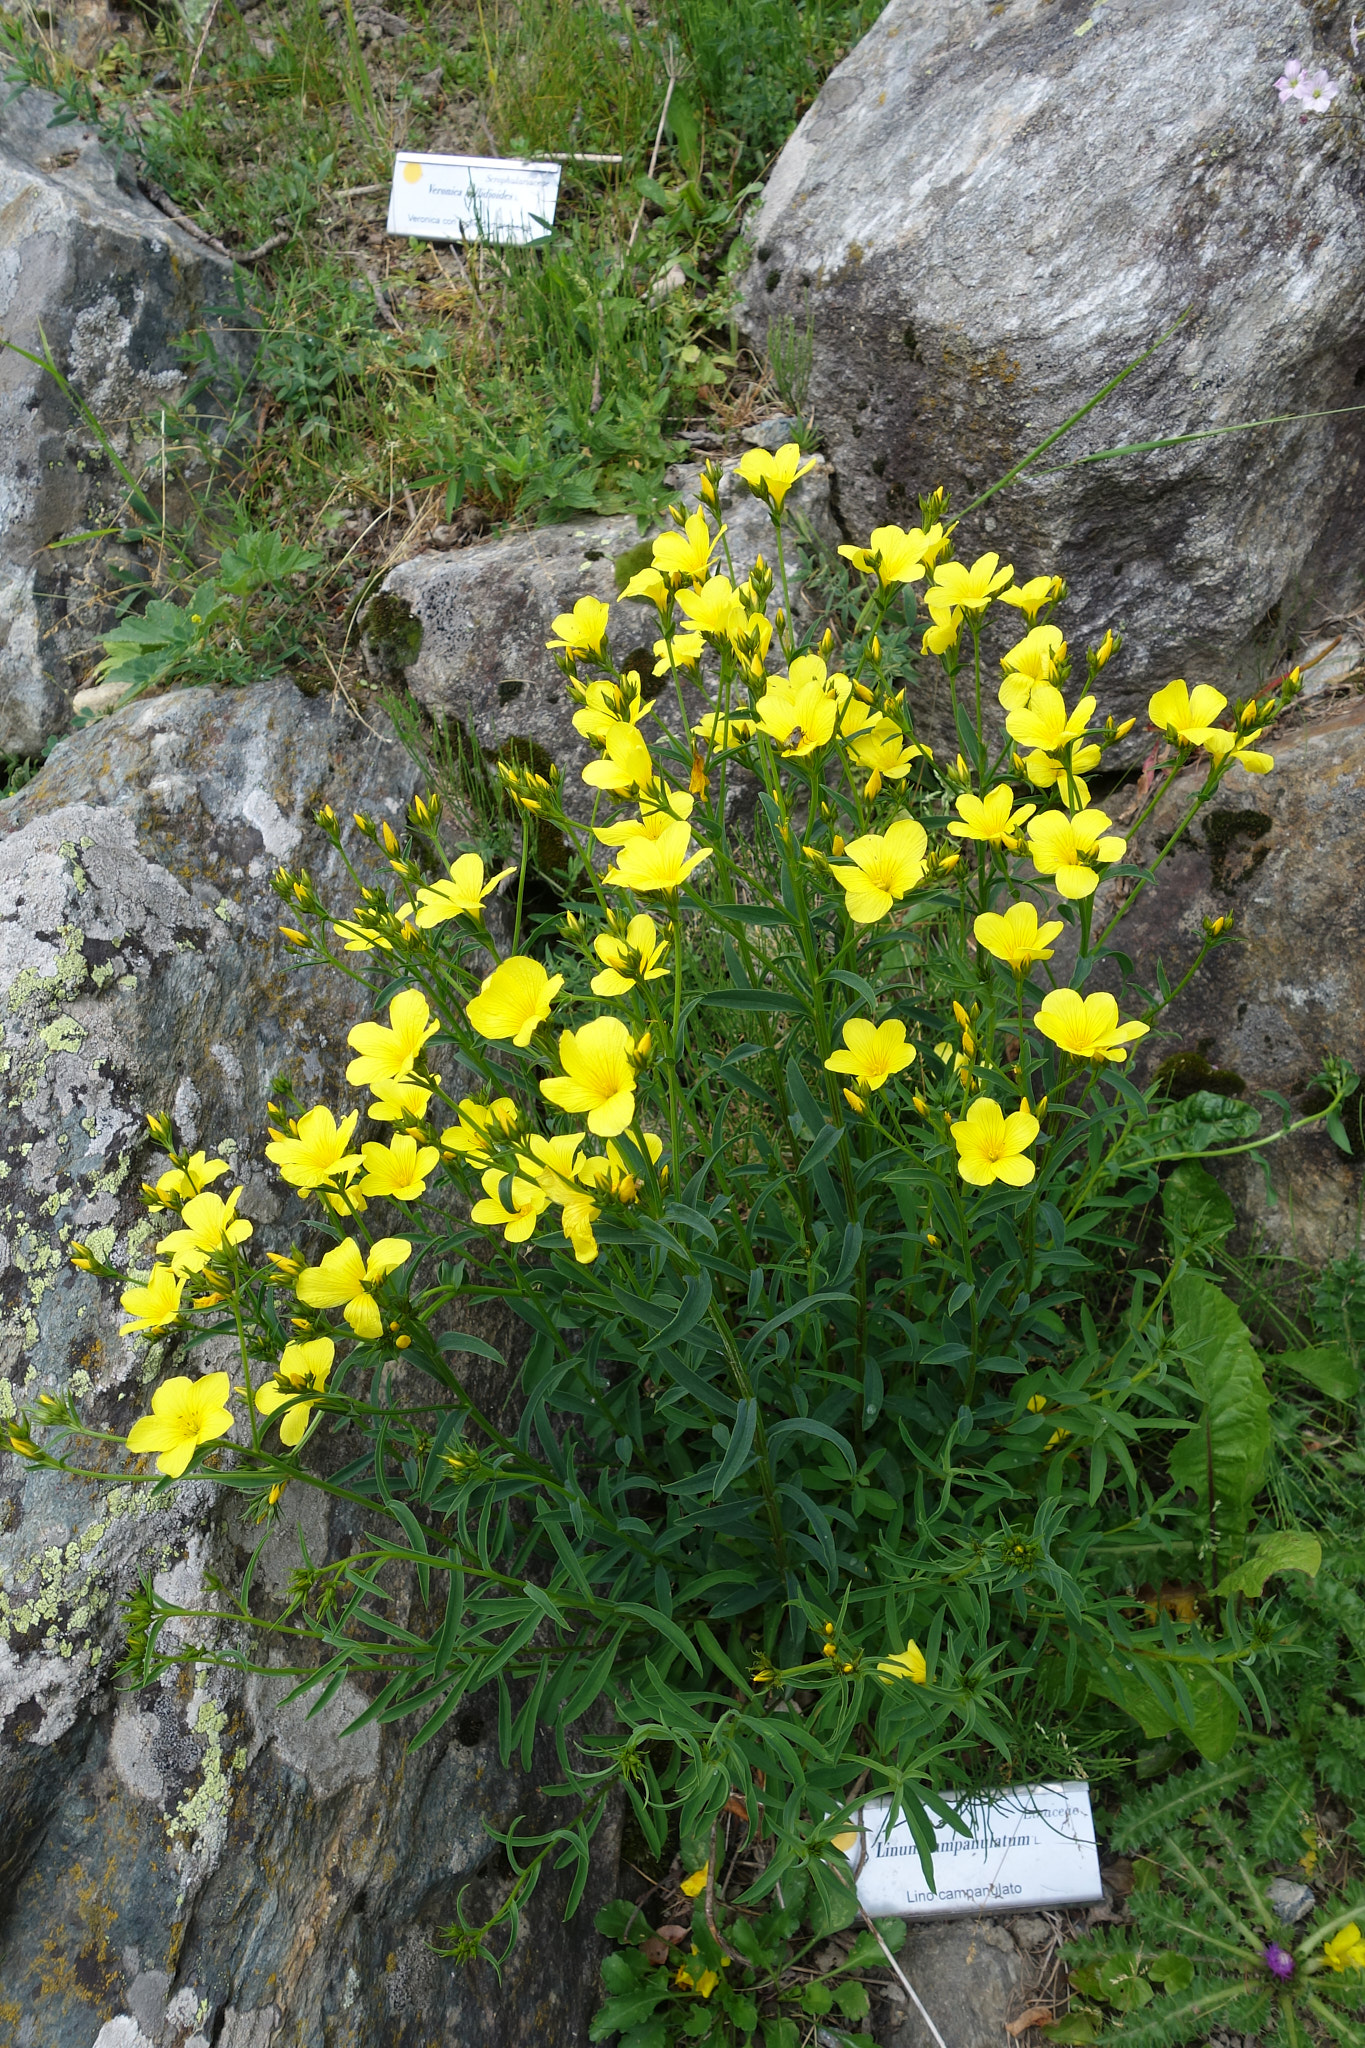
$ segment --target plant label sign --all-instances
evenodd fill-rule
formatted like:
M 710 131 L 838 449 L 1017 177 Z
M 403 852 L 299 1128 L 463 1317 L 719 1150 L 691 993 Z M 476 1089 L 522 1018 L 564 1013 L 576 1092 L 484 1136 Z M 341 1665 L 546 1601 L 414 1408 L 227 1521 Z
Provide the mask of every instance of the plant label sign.
M 935 1827 L 934 1890 L 926 1881 L 917 1846 L 904 1818 L 888 1829 L 888 1802 L 869 1803 L 861 1812 L 862 1833 L 847 1853 L 856 1874 L 858 1901 L 870 1916 L 912 1918 L 1026 1910 L 1099 1902 L 1103 1896 L 1088 1785 L 1082 1781 L 1019 1786 L 995 1795 L 978 1795 L 952 1802 L 970 1833 L 960 1834 L 945 1822 Z
M 387 222 L 388 233 L 438 241 L 528 243 L 547 237 L 553 222 L 562 167 L 553 162 L 400 152 L 395 162 Z

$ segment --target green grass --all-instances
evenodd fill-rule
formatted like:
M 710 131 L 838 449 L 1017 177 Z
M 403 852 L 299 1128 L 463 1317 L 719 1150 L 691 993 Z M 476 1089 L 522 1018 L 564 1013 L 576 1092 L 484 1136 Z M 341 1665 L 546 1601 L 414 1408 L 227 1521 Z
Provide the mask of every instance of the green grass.
M 305 594 L 318 663 L 353 667 L 349 628 L 357 597 L 392 558 L 459 511 L 478 528 L 659 507 L 667 465 L 687 453 L 690 434 L 727 433 L 783 403 L 788 380 L 740 353 L 732 317 L 743 207 L 823 78 L 880 11 L 881 0 L 662 0 L 652 18 L 610 0 L 392 0 L 409 31 L 365 43 L 365 3 L 326 17 L 318 0 L 268 0 L 248 14 L 222 0 L 193 78 L 194 39 L 167 9 L 78 69 L 40 9 L 0 15 L 11 76 L 58 90 L 71 110 L 122 141 L 182 210 L 236 253 L 285 237 L 261 262 L 240 271 L 243 309 L 260 337 L 254 379 L 237 400 L 250 425 L 225 463 L 208 447 L 221 481 L 182 540 L 202 573 L 237 532 L 269 528 L 327 558 Z M 554 237 L 532 250 L 448 249 L 386 236 L 386 192 L 346 196 L 350 187 L 386 183 L 396 147 L 518 154 L 582 151 L 620 155 L 621 165 L 566 164 Z M 206 448 L 187 419 L 182 445 Z M 669 121 L 659 130 L 671 74 Z

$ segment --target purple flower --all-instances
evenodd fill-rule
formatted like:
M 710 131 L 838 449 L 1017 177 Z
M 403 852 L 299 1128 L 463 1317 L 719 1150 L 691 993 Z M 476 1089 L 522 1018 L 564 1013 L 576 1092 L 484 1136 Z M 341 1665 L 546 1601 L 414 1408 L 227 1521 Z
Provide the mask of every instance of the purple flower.
M 1305 67 L 1298 59 L 1290 59 L 1286 63 L 1283 75 L 1274 82 L 1281 104 L 1301 97 L 1301 87 L 1305 74 Z
M 1271 1943 L 1263 1949 L 1263 1958 L 1269 1971 L 1279 1979 L 1289 1979 L 1294 1973 L 1295 1965 L 1293 1956 L 1277 1943 Z

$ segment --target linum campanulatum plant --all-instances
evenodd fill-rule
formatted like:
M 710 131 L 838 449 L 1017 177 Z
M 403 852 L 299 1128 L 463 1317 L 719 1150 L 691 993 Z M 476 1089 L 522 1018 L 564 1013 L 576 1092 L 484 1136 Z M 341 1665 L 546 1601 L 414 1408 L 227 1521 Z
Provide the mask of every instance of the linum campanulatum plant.
M 1062 581 L 964 553 L 938 493 L 913 531 L 882 527 L 846 555 L 859 589 L 840 641 L 799 642 L 789 593 L 785 500 L 802 462 L 796 448 L 745 455 L 739 475 L 772 511 L 774 564 L 732 562 L 713 467 L 611 614 L 590 598 L 554 622 L 554 646 L 596 759 L 590 827 L 566 815 L 558 775 L 504 762 L 504 792 L 528 822 L 519 869 L 487 874 L 479 848 L 448 837 L 436 797 L 413 804 L 405 836 L 356 820 L 391 855 L 393 886 L 325 905 L 305 872 L 276 876 L 297 955 L 364 980 L 375 1018 L 352 1031 L 351 1102 L 278 1103 L 268 1155 L 311 1214 L 297 1247 L 263 1254 L 223 1162 L 179 1149 L 168 1119 L 152 1122 L 168 1162 L 145 1196 L 161 1232 L 152 1269 L 131 1276 L 82 1247 L 77 1261 L 122 1283 L 126 1328 L 174 1364 L 126 1441 L 148 1486 L 211 1474 L 270 1522 L 304 1486 L 362 1511 L 367 1537 L 346 1556 L 303 1560 L 283 1609 L 248 1581 L 187 1612 L 146 1588 L 133 1607 L 128 1668 L 145 1683 L 174 1661 L 292 1669 L 315 1698 L 357 1677 L 378 1717 L 430 1740 L 469 1694 L 494 1692 L 503 1751 L 528 1761 L 538 1727 L 559 1747 L 563 1826 L 508 1838 L 517 1879 L 498 1919 L 509 1929 L 547 1856 L 575 1862 L 574 1901 L 609 1793 L 622 1786 L 647 1841 L 706 1867 L 721 1806 L 735 1798 L 762 1850 L 751 1891 L 838 1926 L 855 1908 L 840 1848 L 864 1795 L 890 1795 L 925 1845 L 942 1790 L 1028 1771 L 1077 1774 L 1091 1755 L 1165 1728 L 1216 1756 L 1256 1708 L 1256 1663 L 1275 1654 L 1274 1605 L 1215 1590 L 1175 1613 L 1137 1591 L 1166 1571 L 1217 1588 L 1265 1533 L 1254 1503 L 1264 1475 L 1228 1373 L 1254 1408 L 1265 1386 L 1234 1307 L 1201 1275 L 1192 1238 L 1153 1272 L 1113 1251 L 1156 1190 L 1161 1163 L 1270 1144 L 1292 1121 L 1207 1095 L 1165 1106 L 1129 1079 L 1128 1056 L 1171 999 L 1126 977 L 1114 934 L 1149 878 L 1127 847 L 1181 770 L 1204 769 L 1185 827 L 1231 777 L 1273 768 L 1259 741 L 1298 685 L 1229 709 L 1220 692 L 1173 681 L 1150 701 L 1163 765 L 1123 830 L 1088 786 L 1123 731 L 1096 703 L 1115 637 L 1079 658 L 1062 637 Z M 483 1302 L 509 1304 L 527 1330 L 516 1401 L 492 1414 L 473 1400 L 451 1358 L 499 1356 L 461 1328 Z M 72 1469 L 81 1419 L 55 1398 L 12 1426 L 19 1454 Z M 565 908 L 532 917 L 526 888 L 533 836 L 550 827 L 574 849 Z M 916 695 L 935 661 L 945 671 L 960 751 L 937 759 L 915 734 Z M 655 659 L 622 673 L 611 647 L 639 644 L 644 616 Z M 885 652 L 912 621 L 922 645 L 900 674 Z M 456 1953 L 488 1948 L 494 1923 L 451 1930 Z M 1355 1080 L 1327 1063 L 1328 1125 Z M 1198 958 L 1232 936 L 1210 922 Z

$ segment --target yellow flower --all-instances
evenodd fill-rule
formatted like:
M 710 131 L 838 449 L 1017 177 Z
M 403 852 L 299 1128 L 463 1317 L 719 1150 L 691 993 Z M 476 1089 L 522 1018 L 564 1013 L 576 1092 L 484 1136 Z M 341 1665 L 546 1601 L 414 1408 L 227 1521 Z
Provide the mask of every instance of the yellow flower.
M 133 1319 L 120 1327 L 119 1335 L 142 1334 L 165 1327 L 178 1317 L 185 1278 L 168 1265 L 154 1265 L 146 1285 L 132 1285 L 121 1294 L 120 1303 Z
M 234 1190 L 226 1202 L 215 1194 L 208 1192 L 195 1196 L 180 1211 L 182 1227 L 157 1243 L 158 1253 L 169 1253 L 172 1268 L 176 1273 L 187 1275 L 201 1271 L 211 1257 L 222 1254 L 252 1234 L 252 1223 L 235 1215 L 236 1204 L 242 1192 L 240 1187 Z
M 416 898 L 415 922 L 420 929 L 432 928 L 460 915 L 468 916 L 481 923 L 483 902 L 505 878 L 516 871 L 514 867 L 506 868 L 485 882 L 482 858 L 470 852 L 459 857 L 452 866 L 449 877 L 419 891 Z
M 980 1095 L 970 1104 L 964 1120 L 951 1124 L 951 1134 L 959 1154 L 958 1169 L 961 1178 L 973 1186 L 988 1186 L 999 1180 L 1017 1188 L 1028 1184 L 1035 1175 L 1034 1163 L 1021 1155 L 1039 1134 L 1038 1120 L 1024 1108 L 1005 1117 L 996 1101 Z
M 460 1121 L 441 1133 L 441 1144 L 449 1150 L 469 1157 L 473 1163 L 492 1157 L 492 1148 L 498 1137 L 509 1139 L 518 1127 L 521 1117 L 512 1097 L 501 1097 L 485 1105 L 470 1098 L 463 1099 L 459 1106 Z
M 600 655 L 605 647 L 609 614 L 609 605 L 589 595 L 576 600 L 572 613 L 558 615 L 552 622 L 552 631 L 559 637 L 546 643 L 548 649 L 563 649 L 575 655 Z
M 1127 843 L 1117 836 L 1110 836 L 1110 819 L 1100 810 L 1084 809 L 1069 817 L 1065 813 L 1053 811 L 1034 818 L 1029 826 L 1029 853 L 1039 874 L 1052 875 L 1057 892 L 1068 899 L 1079 900 L 1091 895 L 1098 885 L 1097 867 L 1121 859 Z
M 961 607 L 953 605 L 944 593 L 931 586 L 924 594 L 924 603 L 934 623 L 923 637 L 922 651 L 941 654 L 957 645 L 964 615 Z
M 399 1122 L 422 1119 L 433 1092 L 431 1088 L 418 1083 L 375 1079 L 369 1084 L 374 1100 L 368 1112 L 370 1119 L 378 1121 Z
M 548 1020 L 554 999 L 563 985 L 563 975 L 549 976 L 541 963 L 529 957 L 511 955 L 482 981 L 479 994 L 466 1006 L 470 1022 L 480 1036 L 490 1040 L 510 1039 L 514 1045 L 525 1049 L 537 1027 Z
M 1260 735 L 1260 729 L 1241 735 L 1214 728 L 1204 734 L 1202 743 L 1218 763 L 1230 759 L 1252 774 L 1266 774 L 1273 770 L 1274 758 L 1268 754 L 1253 750 L 1252 744 Z
M 1070 751 L 1070 765 L 1042 751 L 1031 752 L 1022 762 L 1023 771 L 1034 787 L 1041 789 L 1057 787 L 1062 800 L 1071 808 L 1082 809 L 1089 806 L 1089 788 L 1083 773 L 1097 765 L 1102 755 L 1102 749 L 1095 743 L 1077 747 L 1073 744 Z
M 630 579 L 621 594 L 622 600 L 647 600 L 656 606 L 662 619 L 667 618 L 672 602 L 672 592 L 670 584 L 664 580 L 655 567 L 647 567 Z
M 932 543 L 923 531 L 917 528 L 907 532 L 893 525 L 873 529 L 867 549 L 843 544 L 837 551 L 864 574 L 876 574 L 882 587 L 919 580 L 926 574 L 925 550 Z M 933 532 L 941 534 L 941 528 L 934 528 Z
M 1365 1940 L 1358 1925 L 1351 1921 L 1323 1945 L 1323 1959 L 1332 1971 L 1339 1974 L 1349 1970 L 1365 1970 Z
M 1036 807 L 1030 804 L 1014 811 L 1012 790 L 1002 783 L 982 799 L 968 792 L 959 795 L 955 804 L 960 820 L 950 822 L 947 829 L 952 836 L 999 846 L 1013 846 L 1019 829 L 1034 815 Z
M 654 764 L 646 741 L 633 722 L 617 720 L 609 727 L 603 738 L 604 759 L 586 765 L 581 772 L 582 779 L 588 786 L 623 794 L 651 781 L 654 775 Z
M 576 1261 L 581 1264 L 591 1263 L 598 1256 L 598 1246 L 591 1226 L 602 1211 L 589 1190 L 574 1180 L 572 1162 L 566 1172 L 557 1171 L 553 1156 L 548 1156 L 540 1177 L 540 1184 L 552 1202 L 560 1207 L 562 1228 L 573 1249 Z M 578 1134 L 571 1134 L 567 1139 L 550 1141 L 549 1144 L 575 1148 L 582 1142 Z M 546 1145 L 546 1141 L 533 1139 L 531 1143 L 534 1150 Z
M 687 518 L 682 532 L 665 532 L 654 541 L 652 552 L 653 568 L 662 575 L 684 582 L 703 583 L 706 579 L 711 555 L 724 531 L 723 526 L 713 538 L 704 514 L 700 510 Z
M 357 1025 L 349 1031 L 347 1043 L 359 1056 L 348 1064 L 345 1078 L 354 1085 L 366 1085 L 374 1079 L 406 1080 L 425 1043 L 439 1030 L 438 1021 L 432 1018 L 425 997 L 417 990 L 402 990 L 389 1005 L 389 1028 L 370 1021 Z
M 631 919 L 624 938 L 611 933 L 602 933 L 594 939 L 594 950 L 604 965 L 603 971 L 594 976 L 591 983 L 592 993 L 605 998 L 625 994 L 641 982 L 666 977 L 667 971 L 668 939 L 659 937 L 652 918 L 642 912 Z
M 664 638 L 655 641 L 652 651 L 656 657 L 653 675 L 660 678 L 668 675 L 672 669 L 694 666 L 700 662 L 706 644 L 700 632 L 675 633 L 671 641 Z
M 676 893 L 696 868 L 711 857 L 712 849 L 702 848 L 689 856 L 691 826 L 685 820 L 667 824 L 654 838 L 639 834 L 620 846 L 616 863 L 603 878 L 606 884 L 626 888 L 637 893 Z
M 583 704 L 573 715 L 572 724 L 581 735 L 600 745 L 611 727 L 622 720 L 636 724 L 653 709 L 654 700 L 646 700 L 642 694 L 627 693 L 615 682 L 609 679 L 597 679 L 587 684 Z
M 374 1341 L 382 1335 L 383 1321 L 374 1291 L 386 1276 L 402 1265 L 411 1255 L 411 1243 L 400 1238 L 379 1239 L 365 1256 L 354 1240 L 348 1238 L 324 1254 L 318 1266 L 307 1268 L 296 1277 L 296 1295 L 305 1306 L 316 1308 L 342 1307 L 344 1319 L 359 1338 Z
M 678 606 L 696 630 L 719 638 L 728 637 L 732 613 L 735 607 L 735 590 L 728 577 L 717 575 L 708 579 L 699 589 L 679 591 Z
M 1107 629 L 1104 639 L 1098 648 L 1094 650 L 1091 656 L 1092 671 L 1096 673 L 1108 663 L 1119 644 L 1116 640 L 1112 629 Z
M 198 1151 L 187 1159 L 184 1169 L 173 1168 L 162 1174 L 157 1180 L 155 1190 L 160 1206 L 169 1207 L 173 1198 L 187 1200 L 202 1191 L 231 1169 L 225 1161 L 207 1159 L 204 1151 Z
M 372 1142 L 361 1146 L 366 1177 L 360 1183 L 361 1191 L 368 1196 L 403 1201 L 418 1200 L 425 1192 L 427 1178 L 437 1166 L 441 1154 L 435 1146 L 420 1146 L 411 1135 L 396 1135 L 388 1146 Z
M 658 780 L 639 792 L 640 814 L 638 818 L 621 820 L 610 826 L 594 827 L 594 836 L 603 844 L 620 848 L 636 837 L 656 840 L 675 822 L 689 818 L 694 807 L 694 799 L 690 793 L 675 790 Z
M 903 1652 L 895 1653 L 887 1659 L 879 1661 L 876 1668 L 884 1684 L 899 1679 L 905 1679 L 915 1684 L 927 1683 L 927 1665 L 924 1655 L 915 1641 L 910 1639 Z
M 1152 724 L 1175 744 L 1196 745 L 1204 743 L 1214 720 L 1227 705 L 1227 698 L 1211 686 L 1198 684 L 1192 692 L 1183 679 L 1176 679 L 1154 694 L 1149 701 L 1148 714 Z
M 347 1147 L 358 1119 L 358 1112 L 352 1112 L 338 1127 L 330 1109 L 320 1105 L 305 1113 L 298 1121 L 296 1137 L 287 1137 L 281 1132 L 266 1149 L 266 1157 L 278 1166 L 281 1178 L 294 1187 L 309 1191 L 317 1188 L 359 1166 L 359 1155 L 348 1152 Z
M 610 1137 L 625 1131 L 634 1119 L 636 1070 L 632 1055 L 637 1051 L 626 1025 L 616 1017 L 602 1016 L 576 1031 L 567 1030 L 560 1034 L 559 1056 L 564 1075 L 540 1081 L 540 1091 L 549 1101 L 572 1115 L 586 1114 L 589 1129 L 599 1136 Z
M 980 618 L 993 595 L 1012 582 L 1013 570 L 1010 564 L 1000 569 L 998 554 L 989 553 L 980 557 L 968 568 L 966 564 L 956 561 L 941 563 L 936 568 L 932 594 L 954 607 L 960 608 L 971 618 Z
M 1060 576 L 1036 576 L 1021 586 L 1013 586 L 1000 594 L 1000 601 L 1022 611 L 1032 626 L 1039 610 L 1062 596 L 1065 586 Z
M 1059 629 L 1051 625 L 1034 627 L 1000 658 L 1005 678 L 999 692 L 999 701 L 1007 713 L 1027 707 L 1033 691 L 1042 685 L 1052 683 L 1067 657 L 1067 644 Z
M 1048 683 L 1033 688 L 1027 705 L 1010 713 L 1006 720 L 1006 730 L 1020 744 L 1054 754 L 1059 753 L 1063 747 L 1083 736 L 1095 705 L 1094 696 L 1082 696 L 1073 712 L 1068 715 L 1062 693 Z
M 868 1019 L 854 1018 L 845 1023 L 842 1029 L 845 1051 L 835 1051 L 823 1064 L 827 1070 L 853 1076 L 860 1085 L 874 1091 L 882 1087 L 887 1080 L 910 1065 L 916 1057 L 915 1048 L 906 1043 L 905 1025 L 900 1019 L 892 1018 L 875 1027 Z
M 855 735 L 850 742 L 849 753 L 853 761 L 868 772 L 868 796 L 875 797 L 883 780 L 901 781 L 905 778 L 916 760 L 932 757 L 932 749 L 906 739 L 901 728 L 891 719 L 881 718 L 874 726 Z
M 730 615 L 728 638 L 739 659 L 741 668 L 752 682 L 764 680 L 764 666 L 771 643 L 773 630 L 772 623 L 763 612 L 745 612 L 742 602 L 737 602 Z
M 480 1178 L 486 1196 L 471 1209 L 471 1220 L 480 1224 L 503 1228 L 505 1242 L 519 1243 L 531 1238 L 538 1217 L 548 1205 L 550 1197 L 538 1184 L 515 1175 L 506 1175 L 495 1166 L 484 1171 Z M 510 1208 L 504 1204 L 503 1190 L 510 1196 Z
M 697 1898 L 705 1891 L 709 1876 L 710 1868 L 709 1860 L 681 1881 L 680 1889 L 684 1895 L 690 1898 Z
M 293 1449 L 301 1442 L 311 1417 L 312 1401 L 296 1399 L 299 1393 L 306 1391 L 316 1394 L 323 1392 L 334 1360 L 335 1346 L 331 1338 L 322 1337 L 303 1342 L 292 1342 L 286 1345 L 280 1358 L 275 1378 L 256 1389 L 254 1399 L 257 1412 L 269 1416 L 288 1403 L 292 1403 L 280 1424 L 280 1440 L 283 1445 Z
M 891 824 L 884 835 L 864 835 L 845 846 L 845 857 L 853 865 L 831 869 L 835 879 L 845 889 L 845 907 L 852 921 L 873 924 L 886 915 L 895 903 L 911 891 L 924 875 L 928 836 L 918 821 L 902 819 Z
M 744 746 L 758 728 L 755 720 L 745 717 L 726 717 L 722 714 L 713 712 L 706 715 L 691 729 L 693 735 L 708 742 L 713 757 L 724 753 L 737 751 Z
M 802 461 L 802 453 L 797 443 L 787 443 L 773 453 L 760 449 L 749 449 L 737 464 L 736 472 L 755 494 L 770 502 L 776 512 L 781 512 L 787 494 L 796 483 L 816 466 L 814 458 Z
M 220 1439 L 233 1425 L 234 1418 L 226 1405 L 230 1390 L 229 1374 L 217 1371 L 195 1380 L 176 1376 L 163 1383 L 152 1395 L 152 1414 L 134 1421 L 127 1438 L 127 1448 L 136 1455 L 156 1453 L 157 1470 L 170 1477 L 180 1477 L 199 1446 Z
M 785 758 L 802 758 L 828 743 L 841 723 L 846 734 L 856 732 L 871 722 L 871 714 L 859 703 L 851 702 L 851 686 L 845 676 L 825 677 L 825 666 L 818 656 L 797 658 L 789 678 L 773 678 L 766 693 L 754 707 L 762 731 L 781 748 Z
M 1033 1020 L 1036 1028 L 1074 1058 L 1123 1062 L 1127 1059 L 1126 1046 L 1147 1034 L 1150 1027 L 1142 1022 L 1119 1023 L 1117 1002 L 1111 994 L 1099 991 L 1083 998 L 1075 989 L 1065 988 L 1050 990 Z
M 976 916 L 973 929 L 976 939 L 986 950 L 1009 966 L 1014 973 L 1021 973 L 1036 961 L 1052 958 L 1051 942 L 1064 930 L 1060 920 L 1039 924 L 1036 909 L 1029 902 L 1016 902 L 1002 914 L 986 912 Z

